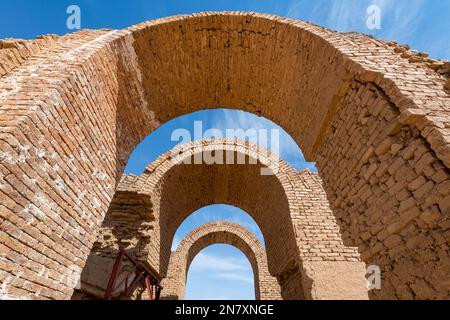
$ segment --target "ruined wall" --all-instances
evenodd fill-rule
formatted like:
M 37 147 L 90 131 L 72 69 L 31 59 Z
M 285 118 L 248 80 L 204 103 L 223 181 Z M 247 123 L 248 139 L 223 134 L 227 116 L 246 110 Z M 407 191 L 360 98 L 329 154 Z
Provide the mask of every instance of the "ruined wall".
M 429 194 L 418 195 L 414 185 L 407 191 L 413 193 L 413 204 L 427 220 L 439 213 L 436 223 L 417 218 L 398 234 L 407 245 L 399 258 L 393 250 L 381 249 L 380 258 L 365 257 L 368 262 L 379 262 L 385 270 L 383 283 L 387 287 L 375 297 L 430 298 L 448 296 L 448 225 L 448 198 L 445 183 L 450 163 L 449 62 L 433 60 L 400 46 L 355 33 L 339 33 L 304 22 L 261 14 L 225 12 L 177 16 L 146 22 L 122 31 L 81 31 L 57 40 L 45 40 L 42 48 L 35 52 L 31 47 L 40 46 L 39 40 L 24 51 L 17 40 L 2 41 L 0 91 L 0 264 L 1 296 L 64 299 L 70 297 L 111 200 L 129 154 L 138 142 L 160 125 L 177 116 L 208 108 L 225 108 L 240 109 L 268 118 L 283 127 L 301 147 L 308 161 L 318 161 L 326 192 L 331 201 L 343 234 L 355 233 L 346 230 L 357 211 L 361 220 L 378 219 L 368 212 L 378 207 L 374 204 L 360 204 L 344 186 L 349 176 L 361 184 L 360 191 L 375 187 L 373 175 L 363 180 L 356 153 L 368 154 L 370 165 L 383 162 L 371 156 L 371 148 L 375 148 L 372 133 L 381 122 L 365 115 L 357 124 L 351 116 L 365 109 L 362 97 L 354 91 L 358 82 L 379 89 L 392 112 L 414 132 L 408 139 L 408 145 L 420 140 L 425 146 L 424 159 L 433 157 L 432 170 L 444 171 L 444 180 L 434 180 L 415 165 L 422 165 L 419 159 L 404 157 L 393 151 L 391 161 L 405 161 L 401 168 L 413 167 L 417 178 L 426 179 L 424 190 L 430 187 L 429 180 L 436 186 Z M 363 241 L 370 250 L 361 247 L 362 252 L 373 252 L 385 246 L 384 232 L 378 239 L 378 225 Z M 399 220 L 400 208 L 382 213 Z M 392 247 L 399 238 L 392 235 L 388 241 Z M 348 114 L 348 129 L 344 129 L 344 115 Z M 343 147 L 338 153 L 331 150 L 340 143 Z M 384 192 L 389 202 L 398 198 Z M 389 115 L 384 115 L 388 124 L 394 119 Z M 359 150 L 349 146 L 360 142 Z M 337 162 L 337 154 L 347 153 Z M 338 201 L 341 190 L 346 195 Z M 434 167 L 435 162 L 446 168 Z M 366 132 L 359 140 L 357 134 Z M 354 140 L 344 142 L 345 136 Z
M 0 280 L 2 284 L 1 297 L 32 297 L 46 299 L 69 299 L 96 235 L 97 228 L 103 219 L 115 189 L 117 173 L 121 171 L 126 159 L 122 152 L 141 139 L 136 125 L 141 117 L 137 117 L 132 127 L 126 121 L 116 124 L 116 118 L 123 114 L 138 114 L 136 95 L 131 98 L 131 91 L 137 80 L 135 75 L 127 73 L 133 64 L 124 65 L 125 48 L 113 48 L 106 44 L 113 37 L 108 31 L 83 31 L 66 37 L 58 43 L 16 64 L 0 81 L 0 254 Z M 126 79 L 130 84 L 129 89 L 120 86 Z M 121 130 L 127 138 L 117 139 Z
M 114 261 L 119 253 L 119 249 L 127 249 L 133 252 L 134 258 L 142 262 L 151 270 L 158 270 L 159 270 L 159 243 L 160 235 L 158 229 L 155 225 L 156 219 L 153 213 L 153 208 L 150 196 L 130 191 L 133 184 L 136 180 L 136 176 L 128 175 L 122 178 L 95 241 L 87 260 L 86 264 L 81 274 L 81 280 L 79 289 L 84 293 L 90 296 L 100 298 L 104 296 L 113 267 Z M 122 269 L 126 269 L 125 263 Z M 159 273 L 154 271 L 154 275 Z
M 368 264 L 380 266 L 382 274 L 382 289 L 370 291 L 374 298 L 405 299 L 450 298 L 450 283 L 447 276 L 450 271 L 449 237 L 450 233 L 450 180 L 449 170 L 438 158 L 415 125 L 423 126 L 419 118 L 413 115 L 399 113 L 379 87 L 369 83 L 353 81 L 332 126 L 332 132 L 320 151 L 318 158 L 318 166 L 324 181 L 334 213 L 339 220 L 344 239 L 349 246 L 358 245 L 363 260 Z
M 58 40 L 66 41 L 67 37 L 62 38 L 55 35 L 48 35 L 46 36 L 41 36 L 34 40 L 6 39 L 0 40 L 0 77 L 5 75 L 15 68 L 19 67 L 24 62 L 31 57 L 44 52 L 51 46 L 57 45 Z
M 188 234 L 179 244 L 175 252 L 172 252 L 168 269 L 167 276 L 162 282 L 163 290 L 161 295 L 162 299 L 183 299 L 185 291 L 188 270 L 191 263 L 195 256 L 203 249 L 213 244 L 221 243 L 234 246 L 243 252 L 248 259 L 253 269 L 254 275 L 255 296 L 256 300 L 276 300 L 281 298 L 280 291 L 280 287 L 277 282 L 277 279 L 271 276 L 268 270 L 266 255 L 265 250 L 256 237 L 247 230 L 239 225 L 233 223 L 222 221 L 205 224 L 199 227 Z
M 295 186 L 295 195 L 299 208 L 298 214 L 294 215 L 292 219 L 296 234 L 297 242 L 302 262 L 302 290 L 306 299 L 367 299 L 366 279 L 362 276 L 366 271 L 365 265 L 361 260 L 357 248 L 344 243 L 338 223 L 331 209 L 325 192 L 322 186 L 322 181 L 318 174 L 303 170 L 291 176 Z M 290 270 L 284 278 L 293 279 L 299 276 L 298 271 Z M 287 291 L 299 290 L 296 286 L 288 285 Z M 287 283 L 287 280 L 282 280 Z

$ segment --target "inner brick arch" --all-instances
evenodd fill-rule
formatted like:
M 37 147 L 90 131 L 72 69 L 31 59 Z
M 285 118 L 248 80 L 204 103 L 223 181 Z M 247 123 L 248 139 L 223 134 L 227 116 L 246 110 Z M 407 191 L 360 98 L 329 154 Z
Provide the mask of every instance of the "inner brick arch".
M 282 298 L 287 299 L 362 299 L 367 298 L 364 264 L 360 262 L 357 249 L 344 246 L 338 226 L 329 206 L 317 175 L 306 170 L 298 172 L 276 156 L 250 142 L 236 139 L 201 140 L 177 146 L 151 163 L 140 176 L 125 175 L 122 179 L 99 233 L 82 276 L 83 290 L 92 293 L 106 287 L 106 279 L 101 280 L 97 276 L 104 265 L 111 265 L 119 247 L 132 251 L 142 262 L 146 263 L 162 277 L 166 276 L 174 234 L 185 218 L 201 207 L 215 203 L 229 204 L 239 207 L 248 213 L 260 227 L 266 245 L 269 272 L 280 282 Z M 196 159 L 203 159 L 212 154 L 217 155 L 219 160 L 234 159 L 233 163 L 219 164 L 195 163 Z M 261 175 L 263 168 L 272 170 L 273 175 Z M 142 203 L 149 203 L 146 210 Z
M 447 240 L 450 199 L 448 184 L 450 159 L 447 64 L 434 61 L 394 43 L 386 43 L 364 35 L 349 33 L 343 34 L 295 20 L 254 13 L 203 13 L 150 21 L 121 31 L 111 30 L 82 31 L 62 37 L 47 37 L 32 41 L 7 40 L 0 58 L 0 94 L 1 191 L 1 244 L 7 258 L 2 257 L 1 268 L 7 295 L 58 298 L 70 297 L 75 282 L 70 276 L 79 274 L 110 203 L 128 155 L 138 142 L 156 127 L 175 116 L 206 108 L 238 108 L 264 116 L 282 126 L 301 147 L 308 160 L 317 162 L 330 203 L 340 224 L 350 231 L 343 234 L 349 244 L 358 245 L 365 261 L 382 266 L 384 289 L 374 296 L 380 298 L 448 298 L 449 249 Z
M 236 140 L 217 139 L 217 140 L 195 142 L 177 147 L 159 158 L 147 167 L 141 179 L 148 179 L 144 183 L 148 185 L 153 183 L 158 191 L 153 199 L 155 206 L 155 213 L 160 216 L 161 238 L 161 269 L 163 274 L 167 268 L 171 242 L 177 229 L 188 216 L 202 207 L 212 204 L 226 204 L 238 207 L 250 214 L 262 231 L 269 252 L 268 256 L 272 274 L 279 274 L 290 265 L 295 268 L 299 265 L 295 233 L 290 217 L 298 210 L 294 198 L 288 194 L 293 192 L 293 186 L 287 179 L 285 170 L 293 174 L 294 170 L 284 162 L 278 163 L 278 158 L 270 158 L 271 154 L 255 145 Z M 235 165 L 191 165 L 177 164 L 188 158 L 192 158 L 192 164 L 196 155 L 222 151 L 225 158 L 227 152 L 231 153 L 235 161 Z M 261 169 L 267 166 L 273 168 L 278 165 L 281 167 L 277 175 L 261 175 Z M 246 156 L 244 164 L 236 164 L 236 160 L 242 155 Z M 172 154 L 182 150 L 181 156 L 172 161 Z M 256 160 L 254 164 L 248 164 L 251 158 L 255 160 L 259 156 L 260 161 Z
M 181 241 L 176 250 L 171 254 L 167 277 L 162 280 L 163 290 L 161 295 L 163 299 L 183 299 L 185 292 L 188 271 L 191 263 L 194 258 L 200 251 L 209 246 L 215 244 L 229 244 L 241 250 L 248 259 L 252 267 L 254 275 L 255 296 L 256 300 L 274 300 L 281 299 L 281 290 L 276 278 L 272 277 L 268 270 L 265 250 L 256 237 L 249 231 L 238 224 L 222 221 L 217 221 L 200 226 L 191 232 Z
M 179 226 L 176 231 L 171 246 L 172 250 L 175 250 L 180 242 L 191 230 L 193 225 L 196 227 L 200 226 L 199 222 L 201 221 L 205 224 L 217 221 L 224 221 L 241 225 L 250 231 L 256 236 L 263 247 L 265 247 L 265 241 L 263 235 L 259 226 L 253 218 L 252 216 L 242 209 L 233 205 L 221 204 L 216 204 L 203 207 L 189 215 Z

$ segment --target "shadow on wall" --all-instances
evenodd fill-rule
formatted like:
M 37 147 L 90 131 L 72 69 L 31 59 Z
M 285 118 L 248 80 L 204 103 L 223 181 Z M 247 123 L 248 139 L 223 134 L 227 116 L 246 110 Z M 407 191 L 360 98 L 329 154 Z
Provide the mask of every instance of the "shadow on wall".
M 96 240 L 81 275 L 81 289 L 86 293 L 94 296 L 98 298 L 102 298 L 105 292 L 109 278 L 112 272 L 115 259 L 119 253 L 119 249 L 124 249 L 151 270 L 157 276 L 159 273 L 155 271 L 148 261 L 150 240 L 154 231 L 154 226 L 155 220 L 152 214 L 153 207 L 149 197 L 135 193 L 123 191 L 118 191 L 115 195 L 100 229 Z M 129 270 L 133 264 L 124 262 L 118 280 L 118 284 Z

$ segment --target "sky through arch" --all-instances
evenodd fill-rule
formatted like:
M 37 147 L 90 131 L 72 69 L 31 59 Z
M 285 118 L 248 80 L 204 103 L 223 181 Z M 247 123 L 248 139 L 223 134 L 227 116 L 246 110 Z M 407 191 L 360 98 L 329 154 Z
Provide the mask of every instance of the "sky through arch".
M 254 292 L 253 270 L 248 260 L 241 251 L 229 245 L 220 244 L 207 247 L 200 251 L 194 259 L 189 269 L 185 299 L 242 299 L 236 297 L 232 293 L 237 291 L 239 296 L 243 299 L 255 299 Z M 184 220 L 175 233 L 172 244 L 172 251 L 175 251 L 177 247 L 184 237 L 201 225 L 216 221 L 225 221 L 237 223 L 248 230 L 255 235 L 264 247 L 264 239 L 260 228 L 249 214 L 241 209 L 230 205 L 218 204 L 214 204 L 198 209 Z M 217 294 L 220 290 L 221 294 Z
M 289 134 L 282 128 L 275 123 L 265 118 L 244 111 L 225 109 L 208 109 L 181 116 L 167 122 L 154 131 L 143 140 L 134 150 L 130 156 L 127 165 L 125 169 L 125 173 L 140 174 L 144 171 L 145 167 L 159 156 L 165 153 L 177 145 L 181 139 L 172 138 L 172 134 L 180 129 L 189 131 L 192 140 L 202 140 L 206 132 L 211 129 L 219 130 L 225 138 L 227 134 L 227 130 L 235 131 L 240 128 L 244 131 L 251 130 L 257 131 L 258 139 L 262 136 L 259 134 L 260 130 L 267 132 L 268 138 L 267 144 L 262 146 L 274 151 L 279 150 L 280 157 L 297 170 L 307 168 L 311 171 L 317 171 L 313 162 L 306 162 L 299 147 Z M 276 138 L 275 134 L 279 134 L 278 147 L 271 143 L 271 137 Z M 196 134 L 196 128 L 201 129 L 202 135 Z M 258 144 L 261 141 L 252 141 Z M 236 137 L 235 134 L 229 137 Z
M 233 299 L 244 300 L 255 300 L 254 277 L 253 270 L 249 261 L 245 255 L 238 249 L 230 245 L 224 244 L 214 244 L 203 249 L 196 255 L 191 264 L 188 271 L 185 296 L 185 300 L 229 300 Z

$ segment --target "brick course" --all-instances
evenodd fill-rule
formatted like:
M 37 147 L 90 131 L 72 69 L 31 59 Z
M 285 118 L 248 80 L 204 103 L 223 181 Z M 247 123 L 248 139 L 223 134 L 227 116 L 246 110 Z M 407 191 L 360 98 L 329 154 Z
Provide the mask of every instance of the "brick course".
M 0 41 L 0 235 L 1 239 L 0 272 L 2 296 L 59 299 L 70 297 L 109 206 L 129 154 L 144 137 L 162 124 L 178 116 L 207 108 L 241 109 L 268 118 L 283 127 L 299 145 L 308 160 L 317 162 L 325 191 L 345 243 L 358 246 L 363 261 L 378 264 L 383 268 L 382 290 L 371 293 L 374 298 L 405 299 L 449 298 L 449 229 L 450 197 L 448 190 L 450 155 L 449 77 L 450 65 L 448 61 L 436 61 L 393 42 L 384 42 L 362 34 L 337 32 L 301 21 L 257 13 L 225 12 L 175 16 L 151 21 L 122 30 L 85 30 L 61 37 L 50 36 L 35 40 L 8 39 Z M 290 261 L 282 261 L 276 273 L 286 269 Z M 305 232 L 293 222 L 294 232 Z
M 265 250 L 256 237 L 250 232 L 239 225 L 233 223 L 221 221 L 206 224 L 199 227 L 188 234 L 180 243 L 175 252 L 172 252 L 170 259 L 167 276 L 162 282 L 163 287 L 162 294 L 162 299 L 183 299 L 189 267 L 192 261 L 198 252 L 210 245 L 219 243 L 232 245 L 241 250 L 247 257 L 252 267 L 254 274 L 255 296 L 256 300 L 276 300 L 281 298 L 280 288 L 276 279 L 269 274 Z

